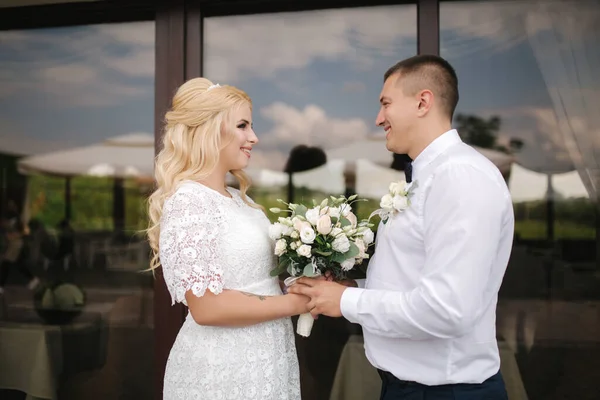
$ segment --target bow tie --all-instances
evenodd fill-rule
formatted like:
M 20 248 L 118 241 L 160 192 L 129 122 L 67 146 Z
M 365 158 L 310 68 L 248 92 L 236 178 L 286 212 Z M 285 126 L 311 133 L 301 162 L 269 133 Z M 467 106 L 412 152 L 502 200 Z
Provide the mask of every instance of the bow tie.
M 407 183 L 411 183 L 412 181 L 412 162 L 410 161 L 406 161 L 405 164 L 404 168 L 405 178 Z

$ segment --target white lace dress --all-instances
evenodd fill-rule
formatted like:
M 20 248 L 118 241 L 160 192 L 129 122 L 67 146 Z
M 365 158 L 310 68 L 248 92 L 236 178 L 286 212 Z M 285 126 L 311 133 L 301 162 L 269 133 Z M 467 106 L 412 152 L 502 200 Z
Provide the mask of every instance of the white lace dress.
M 269 222 L 264 213 L 245 204 L 236 189 L 228 189 L 234 198 L 228 198 L 205 186 L 194 182 L 186 182 L 165 202 L 161 223 L 160 256 L 164 277 L 173 301 L 186 303 L 185 294 L 188 290 L 201 297 L 207 289 L 218 295 L 224 288 L 264 295 L 282 295 L 277 279 L 268 275 L 275 262 L 272 242 L 268 235 Z M 300 400 L 299 368 L 291 320 L 287 318 L 239 328 L 214 327 L 197 325 L 189 313 L 177 337 L 168 359 L 164 381 L 164 400 L 221 399 Z

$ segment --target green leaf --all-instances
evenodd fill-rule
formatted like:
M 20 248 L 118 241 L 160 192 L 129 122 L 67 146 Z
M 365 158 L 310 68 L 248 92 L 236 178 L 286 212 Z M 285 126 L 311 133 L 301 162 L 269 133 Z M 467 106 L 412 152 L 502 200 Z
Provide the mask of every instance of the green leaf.
M 270 271 L 270 276 L 277 276 L 281 274 L 286 271 L 287 268 L 290 263 L 290 260 L 286 257 L 281 257 L 280 259 L 277 267 Z
M 304 275 L 308 277 L 312 277 L 316 276 L 313 272 L 313 266 L 311 262 L 304 267 L 303 274 Z
M 308 210 L 306 206 L 302 205 L 298 205 L 294 211 L 295 211 L 295 215 L 305 217 L 305 215 L 307 211 Z
M 348 201 L 356 200 L 355 199 L 359 196 L 356 194 L 353 195 L 348 198 Z
M 327 257 L 332 255 L 334 253 L 330 251 L 328 251 L 314 250 L 314 253 Z
M 359 248 L 355 244 L 351 242 L 350 245 L 350 249 L 345 253 L 344 254 L 346 257 L 346 259 L 356 257 L 360 252 Z
M 320 207 L 321 208 L 323 208 L 327 206 L 328 204 L 328 199 L 326 198 L 321 202 Z
M 351 221 L 348 219 L 344 217 L 340 217 L 340 221 L 341 225 L 342 228 L 346 226 L 350 226 L 351 225 Z
M 283 269 L 278 266 L 279 267 L 277 267 L 270 271 L 270 276 L 273 277 L 278 276 L 287 270 L 285 269 L 287 268 L 283 268 Z
M 336 252 L 332 254 L 331 261 L 334 262 L 341 263 L 346 260 L 346 256 L 345 255 L 341 253 Z
M 360 252 L 358 248 L 354 243 L 350 243 L 350 247 L 348 251 L 345 253 L 337 253 L 339 252 L 334 253 L 331 259 L 334 262 L 341 263 L 347 259 L 356 257 L 359 253 Z

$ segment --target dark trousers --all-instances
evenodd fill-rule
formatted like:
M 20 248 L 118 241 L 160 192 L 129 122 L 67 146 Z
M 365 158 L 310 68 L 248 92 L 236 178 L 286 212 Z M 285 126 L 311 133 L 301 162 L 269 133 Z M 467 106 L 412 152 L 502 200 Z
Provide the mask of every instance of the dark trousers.
M 502 376 L 500 372 L 496 374 L 480 384 L 451 384 L 435 386 L 429 386 L 413 382 L 401 381 L 388 372 L 384 371 L 378 371 L 382 379 L 382 388 L 380 400 L 508 400 L 507 394 Z

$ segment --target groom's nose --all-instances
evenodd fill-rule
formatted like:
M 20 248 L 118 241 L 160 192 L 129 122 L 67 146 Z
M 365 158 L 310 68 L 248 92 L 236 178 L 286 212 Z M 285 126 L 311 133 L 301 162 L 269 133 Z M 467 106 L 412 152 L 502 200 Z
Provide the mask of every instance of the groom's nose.
M 376 118 L 376 120 L 375 122 L 377 126 L 383 126 L 384 122 L 385 122 L 385 118 L 383 114 L 383 110 L 381 108 Z

